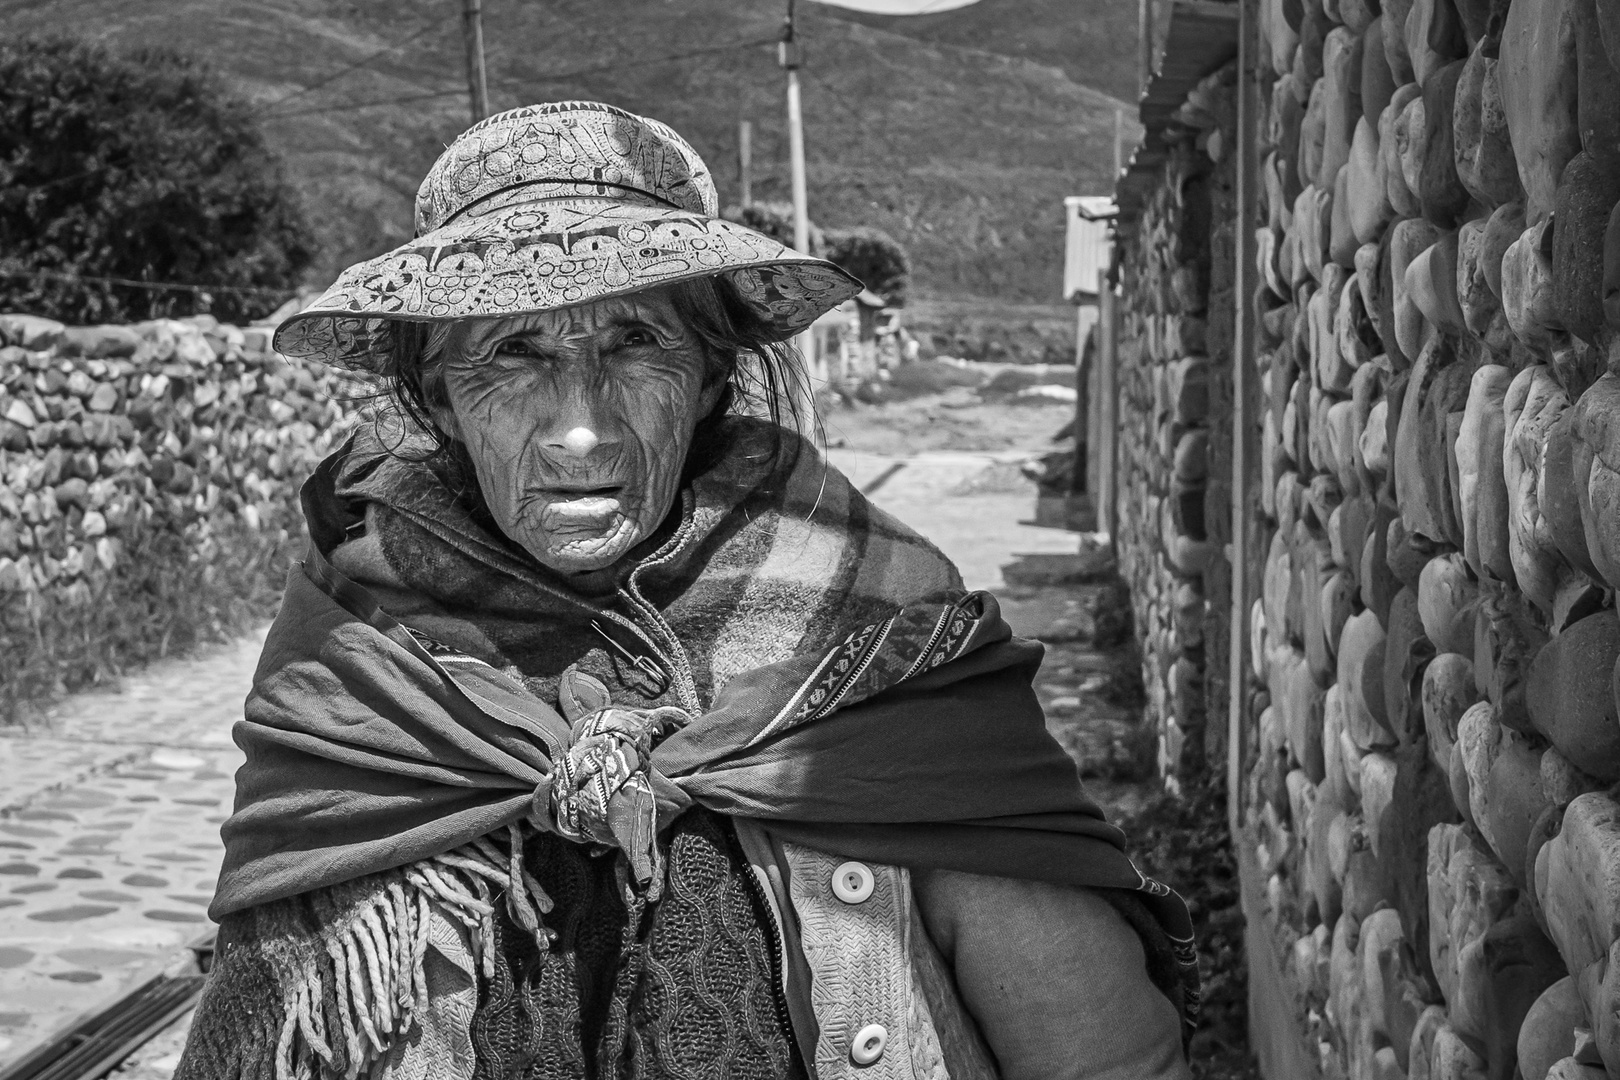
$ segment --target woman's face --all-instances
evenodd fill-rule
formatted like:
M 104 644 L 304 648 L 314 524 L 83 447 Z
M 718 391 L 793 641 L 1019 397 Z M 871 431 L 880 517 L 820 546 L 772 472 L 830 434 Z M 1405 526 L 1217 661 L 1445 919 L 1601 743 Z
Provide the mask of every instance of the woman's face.
M 656 528 L 672 508 L 696 423 L 713 408 L 725 386 L 721 378 L 705 385 L 706 359 L 700 342 L 679 316 L 666 292 L 654 290 L 533 315 L 460 324 L 449 333 L 443 374 L 449 406 L 435 417 L 443 429 L 466 445 L 487 505 L 501 530 L 549 568 L 569 575 L 609 568 Z

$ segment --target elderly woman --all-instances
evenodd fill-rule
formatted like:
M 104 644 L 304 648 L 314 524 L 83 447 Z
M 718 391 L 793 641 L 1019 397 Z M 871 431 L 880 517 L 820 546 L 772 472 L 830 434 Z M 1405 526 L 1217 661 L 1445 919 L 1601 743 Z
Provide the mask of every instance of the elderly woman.
M 343 1078 L 1135 1078 L 1187 1076 L 1182 1044 L 1198 998 L 1189 924 L 1179 897 L 1136 872 L 1045 725 L 1030 684 L 1041 649 L 1012 637 L 989 595 L 968 592 L 937 549 L 871 505 L 796 435 L 768 418 L 794 358 L 782 343 L 860 288 L 845 272 L 717 217 L 716 189 L 696 152 L 668 127 L 601 104 L 567 103 L 520 108 L 479 123 L 446 150 L 420 188 L 415 241 L 354 268 L 277 334 L 282 351 L 380 375 L 393 401 L 320 467 L 303 492 L 311 545 L 292 573 L 236 737 L 246 754 L 213 913 L 221 925 L 217 958 L 178 1074 L 184 1080 Z

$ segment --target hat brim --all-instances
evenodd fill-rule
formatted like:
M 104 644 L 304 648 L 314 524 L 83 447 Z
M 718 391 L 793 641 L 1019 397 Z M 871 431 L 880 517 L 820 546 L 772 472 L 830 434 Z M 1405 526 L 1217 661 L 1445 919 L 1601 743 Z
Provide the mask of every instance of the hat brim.
M 281 323 L 273 344 L 282 353 L 361 370 L 376 371 L 389 345 L 389 325 L 398 320 L 430 322 L 509 317 L 568 307 L 686 280 L 723 275 L 731 281 L 740 299 L 758 314 L 778 341 L 805 331 L 818 317 L 862 291 L 862 282 L 832 263 L 805 255 L 753 230 L 723 219 L 678 209 L 615 198 L 569 196 L 510 203 L 455 221 L 378 257 L 353 265 L 312 305 Z

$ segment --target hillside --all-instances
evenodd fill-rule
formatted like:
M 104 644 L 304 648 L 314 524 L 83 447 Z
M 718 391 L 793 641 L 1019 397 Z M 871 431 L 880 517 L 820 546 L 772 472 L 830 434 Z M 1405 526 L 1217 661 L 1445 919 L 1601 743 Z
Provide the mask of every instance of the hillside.
M 934 14 L 902 17 L 876 15 L 828 6 L 820 8 L 827 16 L 864 24 L 934 44 L 976 49 L 1018 58 L 1061 69 L 1075 82 L 1135 102 L 1139 80 L 1137 51 L 1138 5 L 1120 0 L 980 0 L 975 4 Z
M 1060 50 L 1032 45 L 1074 34 L 1063 13 L 1084 6 L 1059 0 L 985 0 L 983 8 L 1026 27 L 982 42 L 1028 54 L 1015 57 L 962 45 L 959 23 L 933 23 L 934 41 L 849 12 L 809 4 L 800 22 L 809 60 L 804 86 L 812 216 L 823 226 L 868 224 L 893 232 L 912 252 L 917 297 L 980 297 L 1050 303 L 1059 290 L 1063 196 L 1107 187 L 1117 101 L 1051 65 Z M 438 151 L 468 124 L 458 10 L 452 0 L 140 0 L 0 0 L 0 17 L 13 32 L 83 32 L 123 49 L 162 45 L 205 54 L 259 106 L 268 139 L 284 157 L 326 244 L 317 279 L 407 237 L 414 189 Z M 783 75 L 774 58 L 782 6 L 749 0 L 485 0 L 492 107 L 574 97 L 598 98 L 664 120 L 691 139 L 714 169 L 726 201 L 736 195 L 735 134 L 739 118 L 755 124 L 755 198 L 787 199 Z

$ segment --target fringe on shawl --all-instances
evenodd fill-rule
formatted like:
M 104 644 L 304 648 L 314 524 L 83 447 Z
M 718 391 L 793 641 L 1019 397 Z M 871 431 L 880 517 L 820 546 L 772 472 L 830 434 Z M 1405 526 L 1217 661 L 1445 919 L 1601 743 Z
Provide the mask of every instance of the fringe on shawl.
M 288 921 L 264 909 L 252 930 L 274 973 L 281 1004 L 281 1023 L 274 1056 L 274 1080 L 356 1079 L 404 1038 L 429 1006 L 425 963 L 434 911 L 467 928 L 475 963 L 486 980 L 494 975 L 496 904 L 504 903 L 513 920 L 547 951 L 553 936 L 539 921 L 553 903 L 523 863 L 523 827 L 507 826 L 504 848 L 487 837 L 400 869 L 363 878 L 310 898 L 314 917 Z

